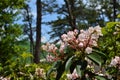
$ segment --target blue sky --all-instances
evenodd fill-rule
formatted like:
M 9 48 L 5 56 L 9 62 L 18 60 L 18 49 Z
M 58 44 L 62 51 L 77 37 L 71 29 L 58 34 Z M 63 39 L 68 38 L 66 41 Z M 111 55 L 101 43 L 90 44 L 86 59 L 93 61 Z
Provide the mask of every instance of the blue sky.
M 42 40 L 47 41 L 49 41 L 49 36 L 50 38 L 49 34 L 46 33 L 49 32 L 51 30 L 50 26 L 46 25 L 42 25 Z M 31 0 L 29 4 L 30 4 L 31 10 L 35 20 L 36 20 L 36 0 Z M 49 21 L 57 19 L 57 15 L 55 14 L 49 14 L 51 15 L 47 15 L 42 17 L 42 21 Z M 63 0 L 57 0 L 59 4 L 63 4 Z M 36 23 L 36 22 L 35 21 L 35 23 Z M 35 25 L 35 24 L 34 23 L 34 25 Z

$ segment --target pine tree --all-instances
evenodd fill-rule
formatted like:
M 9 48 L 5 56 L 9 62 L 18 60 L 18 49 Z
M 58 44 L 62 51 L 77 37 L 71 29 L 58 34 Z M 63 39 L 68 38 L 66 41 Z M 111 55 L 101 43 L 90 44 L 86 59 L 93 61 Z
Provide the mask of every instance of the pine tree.
M 3 66 L 7 64 L 9 64 L 9 62 L 11 59 L 12 58 L 16 58 L 14 57 L 18 56 L 19 53 L 21 53 L 20 46 L 19 48 L 18 41 L 19 41 L 18 39 L 22 32 L 21 29 L 21 25 L 16 23 L 16 22 L 19 18 L 19 16 L 20 12 L 23 7 L 25 3 L 25 0 L 11 0 L 13 1 L 5 0 L 0 0 L 0 62 Z
M 119 9 L 120 4 L 119 0 L 116 0 L 116 4 L 114 8 L 113 3 L 114 0 L 85 0 L 87 1 L 79 0 L 63 0 L 64 3 L 60 5 L 58 4 L 57 0 L 50 0 L 51 4 L 52 5 L 56 5 L 56 6 L 48 6 L 44 5 L 46 6 L 44 11 L 46 11 L 50 13 L 56 13 L 58 16 L 57 20 L 51 21 L 46 24 L 51 25 L 52 30 L 49 33 L 51 37 L 51 39 L 53 39 L 57 37 L 60 39 L 61 35 L 64 33 L 68 32 L 70 30 L 74 30 L 75 28 L 80 29 L 85 29 L 91 26 L 94 26 L 99 25 L 103 27 L 104 25 L 105 27 L 106 22 L 110 21 L 114 21 L 114 16 L 112 15 L 116 14 L 115 16 L 119 13 L 120 9 L 120 7 Z M 49 1 L 47 0 L 45 0 L 44 2 L 46 1 L 46 5 L 47 4 L 49 5 Z M 52 1 L 54 2 L 51 2 Z

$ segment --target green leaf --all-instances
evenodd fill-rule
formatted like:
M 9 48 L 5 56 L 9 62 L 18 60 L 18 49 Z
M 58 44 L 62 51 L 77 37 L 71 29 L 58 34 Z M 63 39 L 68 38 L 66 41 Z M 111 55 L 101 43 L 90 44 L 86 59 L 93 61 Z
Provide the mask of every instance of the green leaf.
M 106 54 L 102 52 L 95 49 L 93 49 L 93 52 L 97 53 L 99 55 L 103 58 L 106 58 Z
M 68 71 L 69 70 L 71 65 L 73 61 L 74 56 L 73 56 L 69 58 L 67 62 L 66 61 L 65 70 Z
M 96 76 L 94 77 L 98 80 L 108 80 L 102 76 Z
M 91 60 L 98 65 L 100 65 L 101 66 L 104 61 L 101 56 L 96 53 L 92 53 L 87 56 L 90 60 Z
M 32 54 L 23 52 L 23 54 L 21 54 L 22 58 L 26 58 L 33 57 L 33 55 Z
M 48 71 L 46 75 L 47 75 L 48 78 L 49 76 L 52 72 L 57 70 L 57 69 L 61 63 L 61 61 L 59 60 L 57 61 L 53 64 L 53 65 Z
M 4 68 L 0 66 L 0 71 L 4 70 L 2 69 Z
M 57 69 L 61 64 L 62 62 L 63 61 L 59 60 L 55 62 L 52 67 Z
M 120 18 L 120 14 L 119 15 L 118 13 L 117 18 Z
M 79 69 L 82 67 L 79 65 L 77 65 L 76 68 L 77 74 L 81 77 L 83 73 L 83 71 Z
M 108 30 L 113 28 L 115 25 L 119 23 L 120 22 L 108 22 L 106 26 L 106 27 Z
M 48 78 L 50 74 L 54 71 L 56 71 L 56 69 L 54 68 L 50 68 L 47 73 L 46 75 Z

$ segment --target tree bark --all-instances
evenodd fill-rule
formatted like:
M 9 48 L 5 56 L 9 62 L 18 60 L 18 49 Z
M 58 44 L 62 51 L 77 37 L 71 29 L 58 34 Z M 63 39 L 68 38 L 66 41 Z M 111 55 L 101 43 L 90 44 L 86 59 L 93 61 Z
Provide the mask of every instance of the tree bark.
M 73 12 L 75 8 L 74 6 L 75 2 L 74 4 L 75 1 L 73 0 L 71 0 L 71 4 L 69 0 L 64 0 L 66 5 L 67 9 L 69 16 L 68 14 L 69 21 L 70 27 L 71 25 L 72 30 L 76 29 L 76 20 L 75 16 Z
M 34 53 L 34 41 L 33 36 L 32 23 L 32 18 L 31 17 L 33 16 L 29 15 L 29 7 L 26 8 L 27 13 L 27 17 L 26 17 L 28 21 L 28 24 L 30 31 L 31 32 L 27 35 L 29 35 L 30 43 L 30 51 L 33 55 Z M 31 61 L 33 61 L 32 59 Z
M 33 19 L 31 13 L 30 15 L 31 11 L 30 8 L 28 4 L 27 3 L 24 9 L 25 9 L 24 15 L 23 13 L 24 19 L 25 23 L 26 21 L 26 26 L 24 26 L 28 29 L 25 30 L 25 32 L 28 36 L 30 41 L 30 52 L 33 56 L 34 52 L 34 47 L 35 49 L 34 44 L 33 34 L 32 23 Z M 33 58 L 31 58 L 31 62 L 33 62 Z
M 116 19 L 116 0 L 113 0 L 113 12 L 114 10 L 113 15 L 113 17 L 114 21 L 113 19 L 114 23 Z
M 37 12 L 37 16 L 36 20 L 37 18 L 36 25 L 36 39 L 35 48 L 34 59 L 34 63 L 39 63 L 40 61 L 40 52 L 41 38 L 41 19 L 42 21 L 41 15 L 42 17 L 41 11 L 42 7 L 41 4 L 41 0 L 37 0 L 36 3 Z

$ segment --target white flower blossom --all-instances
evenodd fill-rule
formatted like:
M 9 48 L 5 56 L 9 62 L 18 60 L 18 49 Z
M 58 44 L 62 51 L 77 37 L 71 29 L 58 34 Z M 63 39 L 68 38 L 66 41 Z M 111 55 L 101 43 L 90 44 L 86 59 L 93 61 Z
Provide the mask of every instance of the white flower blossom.
M 83 33 L 82 33 L 78 35 L 78 40 L 81 41 L 85 41 L 86 39 L 86 35 Z
M 91 47 L 87 47 L 85 50 L 85 52 L 89 54 L 92 53 L 92 48 Z
M 47 46 L 46 45 L 42 45 L 42 49 L 45 50 L 47 50 Z
M 97 42 L 93 40 L 92 43 L 93 46 L 97 46 Z
M 90 34 L 94 32 L 95 29 L 93 27 L 89 27 L 88 31 Z
M 112 66 L 116 66 L 118 63 L 120 65 L 120 57 L 116 56 L 115 56 L 114 60 L 113 58 L 110 64 Z M 120 66 L 119 66 L 119 67 L 120 67 Z
M 101 31 L 101 27 L 100 26 L 96 26 L 95 29 L 95 30 L 97 33 L 97 35 L 103 36 L 102 32 Z
M 68 36 L 68 40 L 72 40 L 75 39 L 75 35 L 73 31 L 69 31 L 67 34 Z

